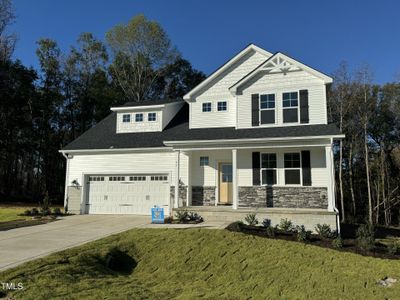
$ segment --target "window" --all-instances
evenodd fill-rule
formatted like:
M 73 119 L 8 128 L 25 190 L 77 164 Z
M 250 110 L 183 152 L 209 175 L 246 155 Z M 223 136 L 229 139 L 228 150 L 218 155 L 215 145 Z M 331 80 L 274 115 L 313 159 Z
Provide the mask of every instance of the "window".
M 129 181 L 144 181 L 146 180 L 146 176 L 130 176 L 129 179 Z
M 285 184 L 297 184 L 297 185 L 301 183 L 301 164 L 300 153 L 285 153 L 284 156 L 285 179 Z
M 276 173 L 277 163 L 276 154 L 274 153 L 262 153 L 261 156 L 261 172 L 262 184 L 265 185 L 273 185 L 277 183 L 277 179 Z
M 167 181 L 168 179 L 168 177 L 166 176 L 151 176 L 151 181 Z
M 90 176 L 89 179 L 89 181 L 104 181 L 104 177 L 100 176 Z
M 212 103 L 210 102 L 205 102 L 207 103 L 203 103 L 202 106 L 202 111 L 205 112 L 211 112 L 212 110 Z
M 207 156 L 201 156 L 200 159 L 200 166 L 208 166 L 209 164 L 209 157 Z
M 221 177 L 221 181 L 224 182 L 232 182 L 233 176 L 232 169 L 232 165 L 230 164 L 224 164 L 223 166 L 222 164 Z
M 109 176 L 109 181 L 125 181 L 125 177 L 123 176 L 111 176 L 110 178 Z
M 156 113 L 152 112 L 154 113 L 148 113 L 148 121 L 156 121 Z
M 294 122 L 298 122 L 298 92 L 289 92 L 287 93 L 283 93 L 283 122 L 286 123 Z
M 129 114 L 123 114 L 122 119 L 123 123 L 129 123 L 131 120 L 131 115 Z
M 138 113 L 136 114 L 135 115 L 135 121 L 138 122 L 142 122 L 143 120 L 143 113 Z
M 222 102 L 218 102 L 217 105 L 217 110 L 220 111 L 227 111 L 227 102 L 225 101 L 220 101 Z
M 263 94 L 265 95 L 260 95 L 260 124 L 274 124 L 275 122 L 275 94 Z

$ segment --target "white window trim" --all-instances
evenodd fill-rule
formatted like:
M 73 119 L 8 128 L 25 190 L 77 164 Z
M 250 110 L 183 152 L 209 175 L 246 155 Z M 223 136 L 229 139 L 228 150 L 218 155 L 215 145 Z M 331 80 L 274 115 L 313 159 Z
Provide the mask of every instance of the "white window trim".
M 122 123 L 131 123 L 132 119 L 132 118 L 131 114 L 127 113 L 123 113 L 125 114 L 122 114 Z M 124 121 L 124 116 L 129 116 L 129 121 Z
M 260 152 L 260 185 L 263 186 L 275 186 L 273 187 L 279 186 L 279 182 L 278 165 L 278 153 L 276 152 Z M 264 154 L 275 154 L 276 158 L 276 167 L 274 168 L 263 168 L 262 165 L 262 155 Z M 276 183 L 271 185 L 269 184 L 263 184 L 263 180 L 262 173 L 263 170 L 275 170 L 276 174 Z
M 282 95 L 281 103 L 282 105 L 282 123 L 283 125 L 290 124 L 300 124 L 300 90 L 296 90 L 294 91 L 285 91 L 281 93 Z M 297 109 L 298 121 L 296 122 L 284 122 L 284 116 L 283 118 L 284 110 L 287 109 L 292 109 L 296 107 L 284 107 L 283 104 L 283 94 L 286 93 L 293 93 L 296 92 L 297 94 Z
M 228 112 L 228 101 L 224 100 L 220 100 L 222 101 L 217 101 L 216 106 L 216 110 L 219 114 L 220 113 Z M 218 103 L 222 103 L 225 102 L 226 104 L 226 110 L 218 110 Z
M 301 152 L 295 151 L 291 152 L 283 152 L 283 168 L 284 186 L 294 186 L 298 187 L 299 186 L 303 186 L 302 169 L 302 161 Z M 285 154 L 289 154 L 291 153 L 295 153 L 299 154 L 300 162 L 300 167 L 298 168 L 286 168 L 285 165 Z M 298 184 L 286 184 L 286 170 L 299 170 L 300 178 L 300 183 Z
M 278 123 L 278 114 L 277 103 L 278 105 L 277 97 L 277 93 L 266 92 L 264 93 L 260 93 L 259 96 L 259 126 L 263 126 L 267 127 L 277 125 Z M 272 93 L 275 97 L 275 109 L 267 108 L 262 109 L 261 106 L 261 95 L 272 95 Z M 261 121 L 261 111 L 265 111 L 263 110 L 274 110 L 275 112 L 275 121 L 274 123 L 262 124 Z
M 135 122 L 140 123 L 140 122 L 144 122 L 144 114 L 142 113 L 135 113 Z M 136 118 L 137 115 L 142 115 L 142 120 L 140 121 L 139 122 Z
M 208 101 L 207 102 L 203 102 L 201 106 L 201 111 L 204 113 L 208 113 L 212 112 L 213 107 L 212 102 Z M 204 111 L 203 108 L 204 104 L 210 104 L 210 110 Z

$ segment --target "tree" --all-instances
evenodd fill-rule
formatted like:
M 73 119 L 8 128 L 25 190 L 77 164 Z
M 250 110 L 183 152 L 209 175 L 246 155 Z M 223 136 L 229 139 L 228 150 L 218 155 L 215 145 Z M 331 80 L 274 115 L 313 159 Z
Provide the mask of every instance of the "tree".
M 141 101 L 146 100 L 150 97 L 156 79 L 160 76 L 161 72 L 165 66 L 174 61 L 177 56 L 178 52 L 172 45 L 166 33 L 163 29 L 157 22 L 148 20 L 144 15 L 138 15 L 132 19 L 125 25 L 118 25 L 111 29 L 106 35 L 106 39 L 113 55 L 113 62 L 110 67 L 111 73 L 115 81 L 122 90 L 127 100 L 134 101 Z
M 11 0 L 0 0 L 0 60 L 4 62 L 10 59 L 12 54 L 13 54 L 17 38 L 15 34 L 11 33 L 12 34 L 8 33 L 8 27 L 11 25 L 15 18 L 15 16 L 12 5 Z

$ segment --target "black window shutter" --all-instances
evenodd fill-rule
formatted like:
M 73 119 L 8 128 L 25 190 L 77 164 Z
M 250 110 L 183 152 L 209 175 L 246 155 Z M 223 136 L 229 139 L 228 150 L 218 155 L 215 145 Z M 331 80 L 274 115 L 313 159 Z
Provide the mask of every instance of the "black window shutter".
M 308 94 L 308 90 L 300 90 L 300 123 L 309 123 L 309 113 Z
M 253 152 L 252 155 L 252 160 L 253 178 L 253 185 L 255 186 L 260 185 L 260 152 Z
M 252 126 L 259 126 L 259 94 L 252 94 L 251 97 L 251 101 L 252 105 L 251 110 L 252 108 Z
M 311 186 L 312 183 L 311 178 L 311 164 L 310 151 L 301 151 L 302 167 L 303 182 L 303 186 Z

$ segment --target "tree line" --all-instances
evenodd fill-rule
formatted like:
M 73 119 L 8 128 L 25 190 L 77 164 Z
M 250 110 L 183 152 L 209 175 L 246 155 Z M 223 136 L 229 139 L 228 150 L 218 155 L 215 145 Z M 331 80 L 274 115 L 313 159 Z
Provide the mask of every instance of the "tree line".
M 192 68 L 191 64 L 183 58 L 160 25 L 142 15 L 136 16 L 126 24 L 116 26 L 108 31 L 104 42 L 90 33 L 83 33 L 78 37 L 75 45 L 66 52 L 61 51 L 56 40 L 42 39 L 37 42 L 36 52 L 40 66 L 39 70 L 24 66 L 20 61 L 11 59 L 16 43 L 16 35 L 6 30 L 15 18 L 10 0 L 0 0 L 0 200 L 37 201 L 47 192 L 53 200 L 62 201 L 64 188 L 65 160 L 57 151 L 108 115 L 110 107 L 120 105 L 128 101 L 145 101 L 151 99 L 180 98 L 205 78 L 203 73 Z M 400 224 L 400 83 L 374 84 L 370 67 L 364 66 L 351 73 L 346 63 L 342 63 L 333 75 L 334 83 L 328 90 L 328 107 L 329 121 L 336 123 L 346 137 L 335 145 L 336 191 L 341 220 L 345 222 L 365 222 L 388 225 Z

